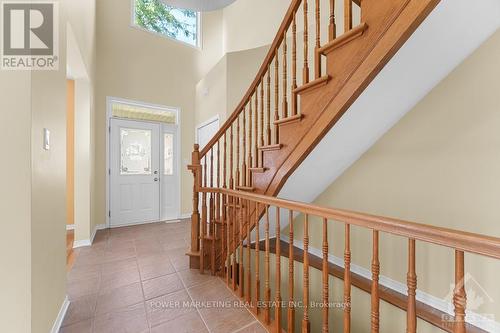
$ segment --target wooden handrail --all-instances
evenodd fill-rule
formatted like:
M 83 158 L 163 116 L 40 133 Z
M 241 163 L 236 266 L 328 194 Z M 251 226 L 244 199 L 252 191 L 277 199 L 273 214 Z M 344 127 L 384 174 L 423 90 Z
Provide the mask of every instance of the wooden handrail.
M 466 252 L 478 254 L 497 259 L 500 259 L 500 238 L 446 228 L 434 226 L 397 219 L 326 207 L 247 192 L 224 189 L 225 188 L 210 188 L 202 187 L 198 191 L 209 193 L 221 193 L 226 195 L 256 202 L 263 204 L 291 210 L 305 214 L 321 217 L 341 222 L 408 238 L 435 244 Z
M 206 155 L 212 147 L 224 134 L 230 127 L 233 122 L 237 119 L 247 103 L 257 88 L 260 82 L 264 77 L 285 35 L 285 33 L 292 23 L 295 14 L 302 2 L 302 0 L 292 0 L 283 20 L 265 58 L 259 70 L 252 83 L 238 105 L 235 110 L 219 129 L 213 137 L 200 152 L 200 158 Z

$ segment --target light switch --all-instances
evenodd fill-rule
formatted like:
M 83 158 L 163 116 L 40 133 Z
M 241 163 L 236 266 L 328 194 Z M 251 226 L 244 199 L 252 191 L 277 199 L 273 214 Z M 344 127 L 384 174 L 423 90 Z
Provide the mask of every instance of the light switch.
M 50 150 L 50 130 L 46 128 L 44 128 L 43 133 L 43 149 L 46 150 Z

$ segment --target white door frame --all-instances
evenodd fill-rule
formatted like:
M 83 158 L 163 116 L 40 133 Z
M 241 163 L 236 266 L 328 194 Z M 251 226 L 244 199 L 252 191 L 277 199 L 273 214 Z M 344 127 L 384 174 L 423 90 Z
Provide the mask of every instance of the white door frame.
M 105 212 L 106 228 L 110 228 L 110 195 L 111 185 L 110 183 L 111 179 L 109 169 L 110 171 L 110 156 L 111 152 L 110 145 L 110 128 L 111 124 L 110 121 L 112 117 L 112 107 L 113 103 L 119 103 L 126 104 L 172 112 L 176 112 L 177 128 L 177 142 L 176 147 L 178 156 L 177 161 L 177 169 L 175 173 L 178 180 L 178 196 L 177 203 L 178 219 L 181 219 L 181 193 L 182 183 L 180 171 L 182 155 L 181 154 L 181 109 L 179 108 L 155 104 L 139 101 L 131 100 L 109 96 L 106 96 L 106 103 L 106 167 L 105 171 L 106 177 L 106 210 Z M 159 122 L 143 120 L 137 120 L 135 121 L 157 123 Z M 160 194 L 160 200 L 162 199 Z

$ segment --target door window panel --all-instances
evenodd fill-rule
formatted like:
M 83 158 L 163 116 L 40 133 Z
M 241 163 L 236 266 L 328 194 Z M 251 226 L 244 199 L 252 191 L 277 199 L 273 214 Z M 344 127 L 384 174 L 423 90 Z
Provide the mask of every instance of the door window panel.
M 151 147 L 152 135 L 152 131 L 139 129 L 121 128 L 120 131 L 120 144 L 121 154 L 120 175 L 151 175 L 152 172 L 151 167 L 152 145 Z
M 171 133 L 165 133 L 164 136 L 164 175 L 173 175 L 173 164 L 174 135 Z

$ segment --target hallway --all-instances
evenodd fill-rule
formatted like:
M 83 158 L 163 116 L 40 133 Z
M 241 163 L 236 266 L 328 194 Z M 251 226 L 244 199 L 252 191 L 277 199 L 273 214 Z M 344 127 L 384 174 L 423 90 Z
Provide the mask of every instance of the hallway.
M 63 333 L 94 332 L 128 332 L 132 333 L 157 332 L 266 332 L 251 313 L 239 304 L 238 300 L 220 279 L 209 275 L 200 275 L 198 270 L 189 270 L 186 252 L 190 235 L 190 224 L 188 220 L 170 224 L 158 223 L 98 231 L 92 246 L 77 249 L 75 263 L 68 275 L 67 291 L 71 302 L 61 329 Z M 224 301 L 225 308 L 213 306 L 214 301 Z

